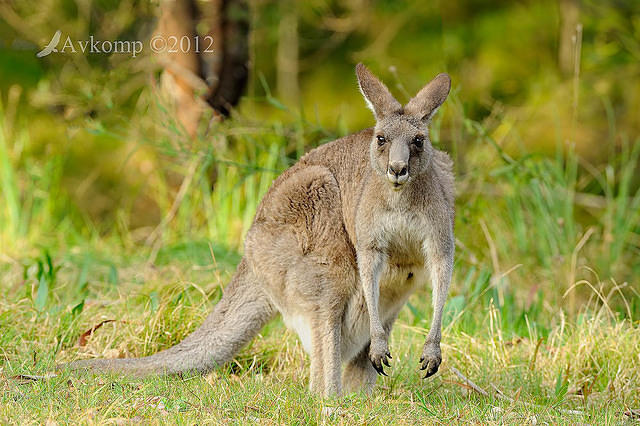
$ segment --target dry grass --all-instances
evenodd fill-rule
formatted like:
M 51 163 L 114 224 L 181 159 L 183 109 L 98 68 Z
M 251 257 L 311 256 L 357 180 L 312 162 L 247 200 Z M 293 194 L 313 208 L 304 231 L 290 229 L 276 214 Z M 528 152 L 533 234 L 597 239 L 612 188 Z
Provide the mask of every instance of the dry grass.
M 253 423 L 333 422 L 354 423 L 464 423 L 469 421 L 488 423 L 621 423 L 630 418 L 623 413 L 640 405 L 640 328 L 627 321 L 612 321 L 605 308 L 589 309 L 576 321 L 567 321 L 561 311 L 547 321 L 552 325 L 547 337 L 538 337 L 533 330 L 527 337 L 516 337 L 502 329 L 497 309 L 490 303 L 472 335 L 453 323 L 443 337 L 444 364 L 436 378 L 422 382 L 416 366 L 426 328 L 415 324 L 414 314 L 405 309 L 390 340 L 394 355 L 390 378 L 380 378 L 373 396 L 352 395 L 342 400 L 325 401 L 307 394 L 308 362 L 297 339 L 277 319 L 226 368 L 201 377 L 136 380 L 111 376 L 66 375 L 35 381 L 16 379 L 16 374 L 43 374 L 51 370 L 53 363 L 90 356 L 132 356 L 149 354 L 174 343 L 199 324 L 219 294 L 220 285 L 228 280 L 229 269 L 196 267 L 179 263 L 161 267 L 135 265 L 121 268 L 116 289 L 107 282 L 94 282 L 95 296 L 86 300 L 83 311 L 71 317 L 72 303 L 63 303 L 70 290 L 68 285 L 79 272 L 70 266 L 61 267 L 56 278 L 61 284 L 52 289 L 51 299 L 60 303 L 60 308 L 37 313 L 32 300 L 26 298 L 20 265 L 2 267 L 6 283 L 0 304 L 2 390 L 0 416 L 1 423 L 82 422 L 95 424 L 228 422 Z M 89 336 L 85 346 L 77 344 L 82 333 L 103 321 L 112 319 Z M 453 372 L 455 368 L 489 395 L 483 397 Z M 422 309 L 428 305 L 426 290 L 412 299 L 411 305 Z

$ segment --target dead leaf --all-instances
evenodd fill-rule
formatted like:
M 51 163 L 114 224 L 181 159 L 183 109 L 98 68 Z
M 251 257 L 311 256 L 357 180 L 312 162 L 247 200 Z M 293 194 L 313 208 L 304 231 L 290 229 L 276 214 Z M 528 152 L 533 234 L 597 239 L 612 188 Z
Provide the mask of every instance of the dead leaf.
M 640 420 L 640 409 L 630 409 L 624 412 L 625 417 L 626 416 L 630 418 L 631 419 Z
M 92 334 L 106 323 L 114 322 L 116 321 L 112 319 L 110 320 L 105 320 L 94 326 L 86 331 L 80 336 L 78 340 L 77 345 L 81 347 L 86 345 L 88 339 Z
M 44 375 L 32 375 L 22 374 L 16 375 L 11 377 L 11 379 L 20 381 L 19 384 L 23 384 L 30 383 L 36 381 L 48 379 L 55 377 L 57 377 L 57 373 L 48 373 Z

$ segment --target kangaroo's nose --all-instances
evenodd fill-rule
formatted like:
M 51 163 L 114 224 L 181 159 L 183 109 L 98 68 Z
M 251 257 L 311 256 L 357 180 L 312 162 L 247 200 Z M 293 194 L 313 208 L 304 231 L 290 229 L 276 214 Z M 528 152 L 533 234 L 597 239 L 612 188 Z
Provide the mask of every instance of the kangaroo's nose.
M 402 177 L 407 174 L 407 164 L 404 162 L 399 161 L 397 162 L 391 162 L 389 165 L 388 169 L 388 173 L 394 175 L 399 178 L 400 177 Z

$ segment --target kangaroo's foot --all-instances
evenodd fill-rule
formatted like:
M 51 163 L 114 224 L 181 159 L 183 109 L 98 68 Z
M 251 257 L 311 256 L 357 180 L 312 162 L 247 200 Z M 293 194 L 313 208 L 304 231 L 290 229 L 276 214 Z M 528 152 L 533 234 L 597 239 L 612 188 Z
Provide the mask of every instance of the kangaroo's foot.
M 390 367 L 388 359 L 392 359 L 388 346 L 388 341 L 384 338 L 376 338 L 371 341 L 369 352 L 369 358 L 375 370 L 381 375 L 388 376 L 384 371 L 384 366 Z
M 343 377 L 343 383 L 345 394 L 362 391 L 367 394 L 370 394 L 373 390 L 377 377 L 377 373 L 372 364 L 369 358 L 369 344 L 354 358 L 348 362 L 344 370 Z
M 442 361 L 440 345 L 439 343 L 431 342 L 426 342 L 424 345 L 422 355 L 420 359 L 421 368 L 426 374 L 423 378 L 429 377 L 433 375 L 437 372 Z

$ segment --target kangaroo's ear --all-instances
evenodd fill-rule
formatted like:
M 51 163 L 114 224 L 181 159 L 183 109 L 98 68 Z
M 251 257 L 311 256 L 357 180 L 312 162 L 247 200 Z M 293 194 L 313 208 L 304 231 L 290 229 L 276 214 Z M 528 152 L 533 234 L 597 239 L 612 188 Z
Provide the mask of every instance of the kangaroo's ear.
M 371 73 L 362 63 L 358 63 L 356 67 L 356 73 L 358 80 L 360 90 L 362 93 L 368 106 L 374 113 L 376 121 L 391 113 L 402 110 L 402 106 L 391 94 L 386 86 Z
M 447 73 L 439 74 L 430 82 L 413 98 L 407 104 L 404 109 L 405 113 L 420 117 L 423 121 L 429 121 L 446 99 L 449 93 L 451 85 L 451 79 Z

